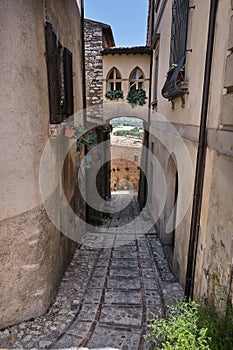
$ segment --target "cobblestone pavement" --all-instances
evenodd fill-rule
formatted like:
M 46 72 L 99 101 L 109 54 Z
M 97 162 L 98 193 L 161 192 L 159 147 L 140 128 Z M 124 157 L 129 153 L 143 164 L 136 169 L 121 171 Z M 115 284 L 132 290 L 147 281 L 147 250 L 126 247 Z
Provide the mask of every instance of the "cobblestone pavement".
M 164 313 L 167 305 L 175 299 L 182 299 L 183 291 L 171 271 L 158 238 L 149 220 L 145 218 L 137 221 L 139 210 L 135 198 L 128 195 L 113 196 L 112 205 L 124 205 L 130 197 L 131 201 L 125 209 L 113 215 L 111 220 L 107 220 L 103 226 L 86 235 L 81 248 L 77 250 L 69 267 L 62 280 L 56 300 L 46 315 L 34 319 L 0 331 L 0 348 L 42 349 L 47 348 L 56 349 L 86 347 L 90 349 L 107 347 L 111 347 L 124 350 L 143 350 L 150 349 L 150 344 L 146 343 L 143 337 L 147 330 L 147 325 L 152 317 L 151 313 Z M 109 235 L 103 233 L 107 227 L 110 233 Z M 115 227 L 114 234 L 110 231 Z

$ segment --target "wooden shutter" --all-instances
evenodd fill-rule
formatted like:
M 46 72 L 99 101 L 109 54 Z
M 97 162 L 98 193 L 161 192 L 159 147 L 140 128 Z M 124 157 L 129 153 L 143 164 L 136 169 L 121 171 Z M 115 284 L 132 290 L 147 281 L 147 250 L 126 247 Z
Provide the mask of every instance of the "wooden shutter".
M 45 28 L 46 48 L 46 58 L 47 64 L 48 84 L 49 98 L 50 114 L 50 124 L 56 124 L 61 122 L 61 98 L 60 75 L 60 63 L 59 48 L 58 37 L 56 31 L 52 27 L 51 23 L 47 23 Z
M 65 101 L 65 105 L 66 113 L 68 116 L 73 115 L 74 111 L 73 92 L 73 76 L 72 57 L 72 53 L 66 48 L 64 48 L 63 55 L 63 59 L 64 65 L 63 63 L 64 69 L 64 89 Z

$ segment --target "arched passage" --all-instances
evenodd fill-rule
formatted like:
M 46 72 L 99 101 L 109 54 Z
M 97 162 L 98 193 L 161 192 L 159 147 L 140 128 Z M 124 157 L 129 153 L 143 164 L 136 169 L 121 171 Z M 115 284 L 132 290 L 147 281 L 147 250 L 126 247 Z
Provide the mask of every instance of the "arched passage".
M 140 169 L 142 154 L 142 149 L 144 130 L 143 122 L 141 119 L 132 117 L 122 117 L 120 118 L 115 118 L 110 122 L 113 128 L 110 139 L 111 141 L 111 189 L 112 193 L 123 193 L 122 191 L 138 192 L 140 173 Z
M 178 194 L 178 173 L 174 155 L 170 155 L 167 166 L 167 172 L 166 176 L 167 180 L 167 195 L 165 207 L 165 212 L 164 219 L 165 223 L 164 227 L 165 229 L 162 238 L 163 243 L 170 247 L 170 252 L 173 253 L 175 242 L 175 237 L 176 215 L 176 209 L 177 205 L 176 205 Z M 173 224 L 173 229 L 171 232 L 167 232 L 167 225 L 169 220 L 171 220 Z
M 117 190 L 124 191 L 129 191 L 132 195 L 132 190 L 137 194 L 139 185 L 142 153 L 142 149 L 144 130 L 148 128 L 147 122 L 148 118 L 148 108 L 141 106 L 134 109 L 129 103 L 119 102 L 115 103 L 106 103 L 97 107 L 88 108 L 87 112 L 88 122 L 95 126 L 93 131 L 97 136 L 97 140 L 98 150 L 92 150 L 92 167 L 86 171 L 87 175 L 88 203 L 88 222 L 97 221 L 96 218 L 103 218 L 104 205 L 103 208 L 99 206 L 99 210 L 93 209 L 91 204 L 99 203 L 99 196 L 103 199 L 108 201 L 111 196 L 111 189 L 113 193 Z M 141 138 L 137 139 L 136 135 L 129 135 L 130 141 L 125 144 L 122 138 L 118 141 L 120 148 L 126 148 L 126 150 L 121 150 L 121 154 L 117 157 L 116 152 L 112 152 L 111 141 L 111 134 L 109 129 L 114 119 L 119 120 L 132 121 L 133 118 L 136 122 L 135 126 L 129 123 L 129 128 L 126 127 L 120 128 L 121 131 L 128 131 L 125 129 L 134 129 L 135 134 L 141 134 Z M 121 158 L 121 164 L 112 165 L 113 153 L 115 153 L 114 158 Z M 97 168 L 97 176 L 94 174 Z M 116 138 L 120 139 L 117 135 Z

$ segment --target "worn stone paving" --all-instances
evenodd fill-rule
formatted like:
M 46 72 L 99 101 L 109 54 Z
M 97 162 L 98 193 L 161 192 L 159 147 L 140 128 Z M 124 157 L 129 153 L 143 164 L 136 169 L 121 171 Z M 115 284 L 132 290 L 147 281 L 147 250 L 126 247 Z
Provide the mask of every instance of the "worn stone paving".
M 139 210 L 135 197 L 131 196 L 131 201 L 124 209 L 112 215 L 112 219 L 107 220 L 102 227 L 97 228 L 85 236 L 81 248 L 77 250 L 69 267 L 62 280 L 56 300 L 46 315 L 22 323 L 4 330 L 0 331 L 0 348 L 6 348 L 45 349 L 43 348 L 57 349 L 85 347 L 91 349 L 103 347 L 111 347 L 123 350 L 143 350 L 150 349 L 151 345 L 144 340 L 148 324 L 152 318 L 152 314 L 164 313 L 168 304 L 183 297 L 183 290 L 172 273 L 159 240 L 153 227 L 148 219 L 141 219 L 137 221 Z M 129 199 L 129 195 L 118 195 L 113 197 L 111 205 L 121 205 L 123 208 Z

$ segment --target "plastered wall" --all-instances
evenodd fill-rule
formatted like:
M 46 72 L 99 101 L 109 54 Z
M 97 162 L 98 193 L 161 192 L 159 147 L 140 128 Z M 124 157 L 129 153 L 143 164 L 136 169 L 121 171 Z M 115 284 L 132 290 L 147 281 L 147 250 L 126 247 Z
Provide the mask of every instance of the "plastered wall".
M 0 299 L 0 328 L 36 316 L 45 312 L 55 296 L 58 284 L 75 246 L 71 241 L 67 239 L 54 227 L 46 213 L 41 199 L 39 181 L 39 172 L 40 160 L 45 146 L 49 138 L 49 107 L 44 28 L 48 20 L 58 32 L 59 41 L 73 52 L 74 88 L 74 100 L 75 112 L 82 108 L 82 68 L 80 10 L 75 0 L 61 1 L 48 0 L 16 1 L 9 1 L 3 0 L 0 4 L 0 17 L 1 29 L 0 34 L 1 62 L 1 80 L 3 88 L 0 95 L 2 127 L 0 131 L 1 158 L 0 221 L 1 242 L 0 255 L 1 268 L 0 273 L 1 294 Z M 59 174 L 57 174 L 57 153 L 46 164 L 48 177 L 53 185 L 50 190 L 48 197 L 58 186 Z M 66 176 L 65 190 L 69 202 L 73 202 L 75 179 L 75 171 Z M 70 170 L 74 164 L 74 157 L 70 153 L 67 166 Z M 64 174 L 68 171 L 65 165 Z M 51 142 L 51 151 L 53 146 Z
M 195 294 L 205 296 L 217 306 L 222 306 L 219 300 L 218 286 L 213 276 L 217 276 L 219 284 L 228 290 L 232 287 L 229 285 L 232 266 L 232 232 L 233 222 L 231 209 L 233 204 L 232 177 L 232 150 L 233 146 L 232 127 L 233 117 L 232 82 L 232 22 L 232 1 L 219 1 L 216 20 L 214 45 L 207 120 L 207 149 L 203 196 L 195 281 Z M 157 112 L 151 113 L 151 134 L 156 135 L 157 129 L 172 140 L 165 122 L 158 124 L 158 115 L 162 115 L 165 119 L 175 127 L 189 152 L 194 171 L 195 167 L 198 144 L 204 73 L 210 1 L 193 0 L 192 4 L 196 8 L 190 10 L 187 47 L 193 50 L 187 54 L 186 71 L 186 79 L 188 83 L 188 93 L 185 97 L 185 106 L 181 107 L 181 98 L 174 100 L 174 110 L 171 103 L 162 97 L 161 92 L 169 66 L 172 2 L 168 0 L 164 8 L 161 3 L 155 18 L 155 27 L 159 36 L 154 57 L 159 51 L 158 84 L 158 97 Z M 191 222 L 192 198 L 185 216 L 176 229 L 173 256 L 173 264 L 180 281 L 185 285 L 189 235 Z M 167 164 L 170 152 L 151 135 L 150 141 L 155 143 L 154 151 L 164 170 L 165 178 L 167 174 Z M 163 242 L 166 223 L 165 211 L 163 211 L 157 223 L 160 236 Z M 186 176 L 181 178 L 183 189 L 192 195 L 193 191 L 194 181 L 189 186 Z M 155 193 L 152 197 L 151 209 L 157 204 Z M 178 193 L 178 211 L 180 201 L 183 193 Z M 152 78 L 152 95 L 155 82 Z M 167 193 L 167 201 L 173 200 Z M 154 66 L 152 76 L 154 78 Z

